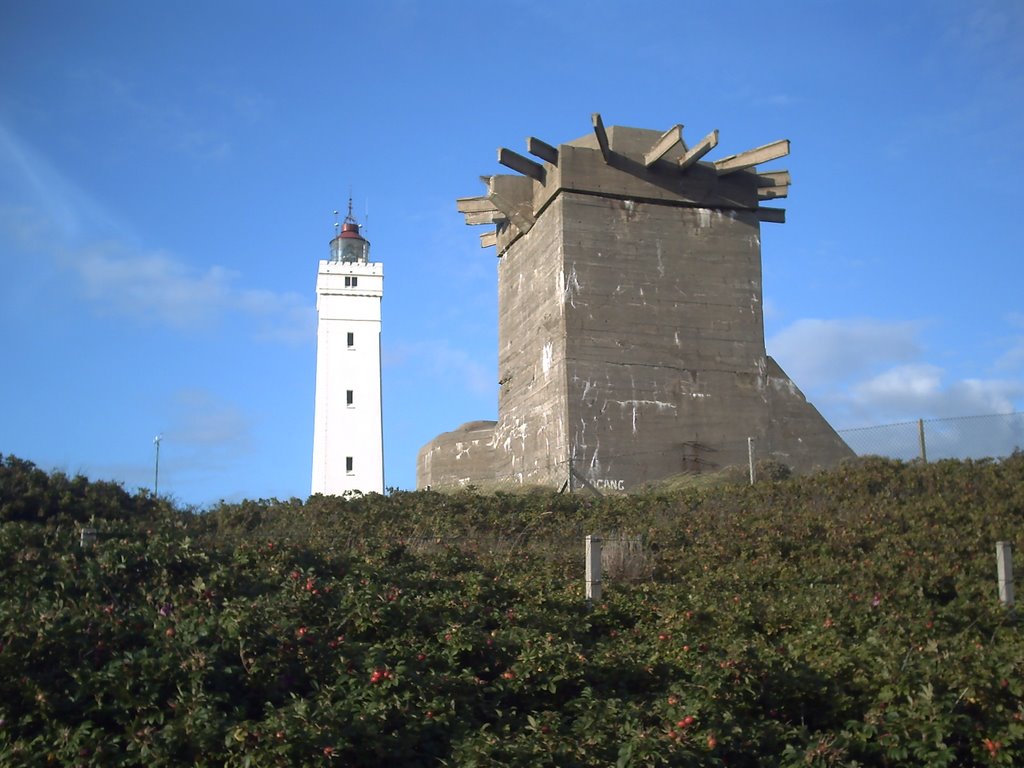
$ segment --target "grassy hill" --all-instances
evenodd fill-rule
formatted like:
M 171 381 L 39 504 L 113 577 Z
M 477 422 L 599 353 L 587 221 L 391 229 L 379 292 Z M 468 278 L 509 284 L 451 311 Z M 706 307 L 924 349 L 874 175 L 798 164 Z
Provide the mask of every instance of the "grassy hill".
M 749 485 L 723 484 L 603 498 L 584 495 L 397 492 L 387 496 L 246 501 L 195 514 L 117 485 L 46 473 L 12 456 L 0 458 L 0 765 L 245 765 L 858 766 L 1024 764 L 1024 648 L 1019 625 L 996 599 L 995 543 L 1007 539 L 1020 550 L 1024 505 L 1024 454 L 999 461 L 905 464 L 879 459 L 859 460 L 827 473 Z M 583 538 L 586 533 L 641 542 L 641 549 L 612 551 L 602 601 L 588 608 L 583 596 Z M 79 546 L 82 525 L 97 529 L 95 545 Z

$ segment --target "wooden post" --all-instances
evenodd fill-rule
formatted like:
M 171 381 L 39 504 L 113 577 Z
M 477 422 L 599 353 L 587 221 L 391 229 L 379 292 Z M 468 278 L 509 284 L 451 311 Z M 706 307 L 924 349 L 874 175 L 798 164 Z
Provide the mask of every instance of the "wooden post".
M 926 443 L 924 425 L 923 419 L 919 419 L 919 434 L 920 456 L 923 463 L 927 463 Z
M 999 600 L 1008 608 L 1012 609 L 1014 604 L 1014 593 L 1011 543 L 1007 541 L 1001 541 L 996 544 L 997 566 Z
M 601 545 L 602 541 L 600 537 L 588 535 L 585 539 L 585 589 L 588 605 L 601 598 Z
M 756 480 L 756 476 L 754 458 L 754 441 L 753 437 L 748 437 L 748 452 L 749 470 L 750 484 L 754 485 Z

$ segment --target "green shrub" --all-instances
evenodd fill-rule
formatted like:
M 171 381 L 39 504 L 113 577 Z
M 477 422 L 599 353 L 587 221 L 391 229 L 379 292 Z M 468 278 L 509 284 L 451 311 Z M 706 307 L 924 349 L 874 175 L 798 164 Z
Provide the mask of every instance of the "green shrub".
M 993 549 L 997 539 L 1018 542 L 1024 515 L 1024 456 L 1001 461 L 908 464 L 872 458 L 806 477 L 604 498 L 552 494 L 400 492 L 347 499 L 262 500 L 220 505 L 201 516 L 166 508 L 145 494 L 45 473 L 10 456 L 0 464 L 0 561 L 5 589 L 0 599 L 0 765 L 316 765 L 787 766 L 1012 765 L 1024 763 L 1024 649 L 1019 626 L 996 599 Z M 588 533 L 643 541 L 643 578 L 605 581 L 603 599 L 588 609 L 582 596 L 582 537 Z M 78 524 L 89 519 L 101 534 L 94 548 L 78 546 Z

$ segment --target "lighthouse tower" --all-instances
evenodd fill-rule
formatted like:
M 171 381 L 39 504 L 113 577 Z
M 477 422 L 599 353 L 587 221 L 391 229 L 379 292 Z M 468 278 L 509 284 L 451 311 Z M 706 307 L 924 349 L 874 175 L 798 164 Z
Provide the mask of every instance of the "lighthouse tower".
M 383 264 L 369 261 L 369 242 L 361 235 L 359 225 L 353 217 L 351 198 L 347 215 L 330 244 L 330 258 L 319 262 L 316 286 L 318 315 L 316 383 L 311 494 L 341 495 L 347 492 L 384 492 L 380 342 L 383 283 Z

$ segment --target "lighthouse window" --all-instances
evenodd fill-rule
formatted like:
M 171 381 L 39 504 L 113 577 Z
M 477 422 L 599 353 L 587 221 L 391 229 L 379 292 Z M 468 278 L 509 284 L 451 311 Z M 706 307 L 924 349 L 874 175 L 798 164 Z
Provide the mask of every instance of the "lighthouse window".
M 346 457 L 346 473 L 352 473 L 353 471 L 354 462 L 353 457 L 349 456 L 350 457 Z
M 345 276 L 345 287 L 357 287 L 358 283 L 358 279 L 357 276 Z
M 347 345 L 350 349 L 354 347 L 354 332 L 347 332 Z
M 349 406 L 353 406 L 354 402 L 354 394 L 353 390 L 346 390 L 346 404 Z

